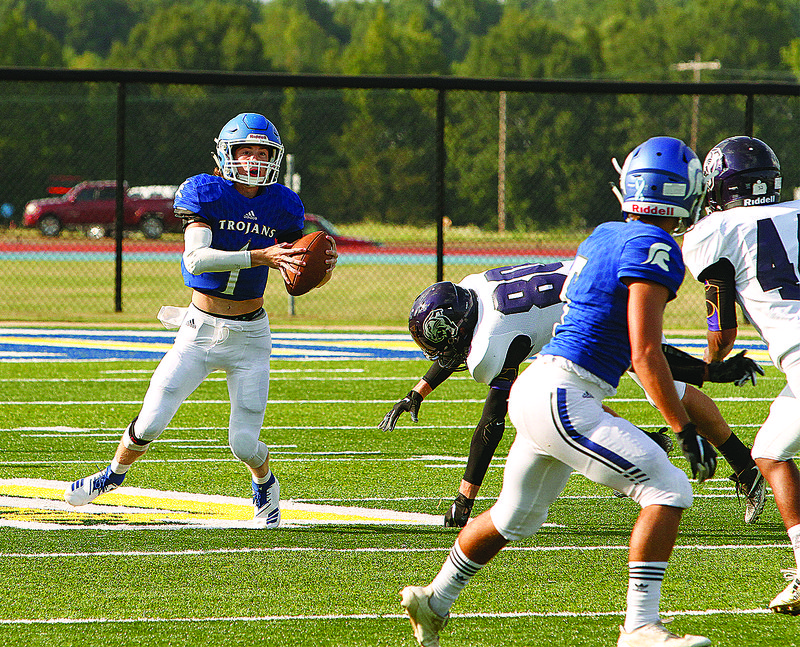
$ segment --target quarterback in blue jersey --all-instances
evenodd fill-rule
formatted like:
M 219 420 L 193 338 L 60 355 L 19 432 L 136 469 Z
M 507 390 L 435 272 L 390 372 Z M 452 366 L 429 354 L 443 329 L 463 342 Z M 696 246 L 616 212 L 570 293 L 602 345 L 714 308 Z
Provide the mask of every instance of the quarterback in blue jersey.
M 680 400 L 661 346 L 664 308 L 683 281 L 684 265 L 679 247 L 669 235 L 683 220 L 695 217 L 703 196 L 702 170 L 697 156 L 681 140 L 656 136 L 632 150 L 621 170 L 620 182 L 624 222 L 604 223 L 580 246 L 561 295 L 567 300 L 563 317 L 537 359 L 516 379 L 509 396 L 509 416 L 517 432 L 507 458 L 502 490 L 495 505 L 463 528 L 440 572 L 427 587 L 409 586 L 400 595 L 420 645 L 439 645 L 438 633 L 447 622 L 450 608 L 469 580 L 510 541 L 533 536 L 545 520 L 550 506 L 564 488 L 573 469 L 596 482 L 625 493 L 642 507 L 631 534 L 626 617 L 617 642 L 619 647 L 698 647 L 711 644 L 705 636 L 679 636 L 667 630 L 659 617 L 661 585 L 683 511 L 692 504 L 692 489 L 685 472 L 673 465 L 661 448 L 635 425 L 604 410 L 603 399 L 615 393 L 622 373 L 631 366 L 678 439 L 698 482 L 713 476 L 717 456 L 709 443 L 698 434 Z
M 110 466 L 100 472 L 72 483 L 65 491 L 65 500 L 75 506 L 83 505 L 120 485 L 131 465 L 145 453 L 151 442 L 160 436 L 177 411 L 178 407 L 214 369 L 226 372 L 231 404 L 228 441 L 233 455 L 247 465 L 251 473 L 255 524 L 270 529 L 280 525 L 279 483 L 269 466 L 269 450 L 259 437 L 268 398 L 271 337 L 268 319 L 262 305 L 269 269 L 277 269 L 286 280 L 287 272 L 302 264 L 299 255 L 307 250 L 290 246 L 303 235 L 304 207 L 298 195 L 277 181 L 284 149 L 277 131 L 271 122 L 258 113 L 242 113 L 225 124 L 216 140 L 215 174 L 200 174 L 187 179 L 176 192 L 173 208 L 185 223 L 185 245 L 181 263 L 184 283 L 193 290 L 189 308 L 163 307 L 158 317 L 165 325 L 179 328 L 174 345 L 165 355 L 153 375 L 138 416 L 127 426 Z M 334 247 L 329 253 L 329 269 L 320 286 L 328 282 L 338 258 Z

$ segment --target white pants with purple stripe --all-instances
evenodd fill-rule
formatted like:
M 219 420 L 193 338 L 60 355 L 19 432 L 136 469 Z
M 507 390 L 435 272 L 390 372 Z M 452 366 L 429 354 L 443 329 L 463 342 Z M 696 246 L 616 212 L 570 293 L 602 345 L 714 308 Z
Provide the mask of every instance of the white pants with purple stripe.
M 498 531 L 510 541 L 533 535 L 545 520 L 550 505 L 563 490 L 572 471 L 577 471 L 596 482 L 625 493 L 643 507 L 656 504 L 688 509 L 692 502 L 692 489 L 686 474 L 672 463 L 660 447 L 639 429 L 625 419 L 613 416 L 603 410 L 601 401 L 609 392 L 598 382 L 589 380 L 566 368 L 564 359 L 543 355 L 521 374 L 512 387 L 509 402 L 509 415 L 516 429 L 516 436 L 508 455 L 501 494 L 491 510 L 491 518 Z

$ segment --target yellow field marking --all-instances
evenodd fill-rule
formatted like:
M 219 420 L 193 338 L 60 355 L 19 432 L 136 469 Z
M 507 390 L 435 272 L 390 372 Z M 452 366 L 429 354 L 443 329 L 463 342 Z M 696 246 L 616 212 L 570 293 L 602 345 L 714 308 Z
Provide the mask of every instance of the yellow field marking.
M 49 524 L 59 527 L 93 526 L 102 525 L 121 526 L 162 525 L 166 527 L 193 525 L 205 527 L 253 527 L 253 508 L 250 499 L 125 487 L 100 496 L 90 504 L 75 509 L 64 501 L 63 492 L 69 483 L 37 479 L 0 479 L 0 524 L 21 527 L 34 523 L 38 527 Z M 282 525 L 333 524 L 392 524 L 437 525 L 441 523 L 441 516 L 410 513 L 388 510 L 295 503 L 290 501 L 281 501 Z
M 45 347 L 62 347 L 89 348 L 143 350 L 157 352 L 166 352 L 172 347 L 173 343 L 143 342 L 119 341 L 105 341 L 101 339 L 78 339 L 43 337 L 27 337 L 0 336 L 0 343 L 23 345 L 37 345 Z

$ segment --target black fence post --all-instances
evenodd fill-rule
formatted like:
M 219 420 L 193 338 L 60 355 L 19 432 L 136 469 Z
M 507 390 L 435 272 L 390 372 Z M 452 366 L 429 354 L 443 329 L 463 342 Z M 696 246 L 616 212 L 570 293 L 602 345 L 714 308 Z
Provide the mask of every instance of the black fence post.
M 122 243 L 124 222 L 125 174 L 125 134 L 126 86 L 125 82 L 118 83 L 116 114 L 116 178 L 115 251 L 115 312 L 122 312 Z
M 445 119 L 445 96 L 446 90 L 440 88 L 437 92 L 436 125 L 436 208 L 437 230 L 437 242 L 436 255 L 437 259 L 436 278 L 437 283 L 443 281 L 444 273 L 444 229 L 445 207 L 445 146 L 444 141 Z
M 748 94 L 746 97 L 745 122 L 745 134 L 750 137 L 753 137 L 754 127 L 754 94 Z

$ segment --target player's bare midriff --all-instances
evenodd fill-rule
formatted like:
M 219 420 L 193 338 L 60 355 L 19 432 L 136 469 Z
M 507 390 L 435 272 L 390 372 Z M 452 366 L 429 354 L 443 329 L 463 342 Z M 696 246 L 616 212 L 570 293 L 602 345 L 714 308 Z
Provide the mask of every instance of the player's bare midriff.
M 213 296 L 194 290 L 192 296 L 192 302 L 196 307 L 205 312 L 216 315 L 233 316 L 237 316 L 247 314 L 254 311 L 263 306 L 263 299 L 262 297 L 241 301 L 237 301 Z

